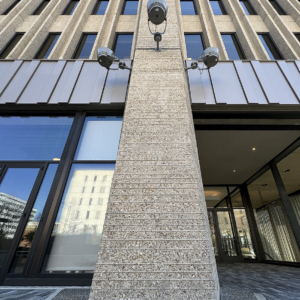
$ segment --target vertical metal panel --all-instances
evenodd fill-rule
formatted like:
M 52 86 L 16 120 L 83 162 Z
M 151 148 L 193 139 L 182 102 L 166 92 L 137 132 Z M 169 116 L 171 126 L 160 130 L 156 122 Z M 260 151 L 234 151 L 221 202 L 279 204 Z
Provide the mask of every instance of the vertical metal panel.
M 39 103 L 47 103 L 47 102 L 54 87 L 63 68 L 64 62 L 42 61 L 40 65 L 21 96 L 18 103 L 28 104 Z
M 82 67 L 83 63 L 83 61 L 78 61 L 72 62 L 74 61 L 70 62 L 67 62 L 66 66 L 61 76 L 51 97 L 49 103 L 56 103 L 54 104 L 61 103 L 68 103 L 69 100 L 76 82 Z
M 13 77 L 21 66 L 22 62 L 23 61 L 20 60 L 16 61 L 1 61 L 0 64 L 0 97 L 10 82 Z
M 239 80 L 233 64 L 232 62 L 222 62 L 217 65 L 209 70 L 211 76 L 212 82 L 217 104 L 219 103 L 236 104 L 247 104 L 247 102 Z
M 299 72 L 300 72 L 300 61 L 295 61 L 295 63 Z
M 108 74 L 103 95 L 102 97 L 101 104 L 118 103 L 123 103 L 125 102 L 126 94 L 128 83 L 130 72 L 129 70 L 124 70 L 118 69 L 120 70 L 109 70 Z M 126 65 L 129 67 L 131 65 L 131 61 L 126 61 Z
M 233 62 L 234 64 L 241 83 L 243 87 L 244 92 L 246 96 L 248 103 L 258 103 L 258 100 L 255 93 L 250 81 L 245 70 L 244 65 L 241 61 L 235 61 Z
M 16 102 L 34 73 L 38 66 L 40 62 L 41 61 L 33 61 L 29 62 L 24 62 L 21 67 L 8 86 L 0 99 L 0 103 L 16 103 Z
M 100 101 L 105 81 L 107 74 L 107 70 L 99 65 L 98 63 L 92 62 L 85 62 L 82 68 L 82 70 L 78 79 L 73 93 L 69 103 L 83 104 L 92 103 L 100 103 Z
M 290 85 L 296 96 L 298 101 L 300 100 L 300 76 L 299 71 L 298 73 L 296 69 L 294 73 L 292 70 L 293 69 L 289 67 L 288 63 L 287 63 L 284 61 L 277 61 L 278 64 L 280 68 L 286 79 Z
M 272 90 L 274 91 L 277 96 L 278 99 L 280 104 L 299 104 L 299 103 L 296 97 L 285 78 L 282 73 L 276 62 L 261 62 L 261 65 L 271 85 Z
M 251 63 L 260 82 L 266 96 L 269 103 L 280 103 L 279 99 L 278 99 L 276 94 L 270 82 L 259 61 L 251 61 Z
M 262 104 L 268 104 L 268 102 L 263 91 L 261 86 L 258 80 L 250 62 L 247 61 L 242 63 L 246 72 L 248 78 L 252 86 L 256 96 L 256 99 L 257 103 Z

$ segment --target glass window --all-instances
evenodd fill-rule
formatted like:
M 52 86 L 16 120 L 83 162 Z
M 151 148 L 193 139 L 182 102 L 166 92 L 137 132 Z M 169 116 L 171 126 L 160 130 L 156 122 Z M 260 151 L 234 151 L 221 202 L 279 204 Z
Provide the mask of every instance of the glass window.
M 240 3 L 244 10 L 247 16 L 248 15 L 256 15 L 256 13 L 251 5 L 248 0 L 240 0 Z
M 2 15 L 6 15 L 21 1 L 19 0 L 16 1 L 4 11 Z
M 34 15 L 40 15 L 41 13 L 49 3 L 51 1 L 49 0 L 44 0 L 38 7 L 33 14 Z
M 226 186 L 205 186 L 204 189 L 205 198 L 207 207 L 213 207 L 219 203 L 222 200 L 226 198 L 228 194 Z
M 227 14 L 224 7 L 222 3 L 222 1 L 218 0 L 210 0 L 210 2 L 214 15 L 225 15 Z
M 294 236 L 281 199 L 276 186 L 271 170 L 269 170 L 263 174 L 249 185 L 248 189 L 258 228 L 265 253 L 266 260 L 300 262 L 300 252 Z
M 240 191 L 238 188 L 237 190 L 236 190 L 232 193 L 230 194 L 231 202 L 233 208 L 238 207 L 244 207 Z
M 286 15 L 286 14 L 279 4 L 274 0 L 269 0 L 270 3 L 277 12 L 279 15 Z
M 100 243 L 107 205 L 115 164 L 73 164 L 65 190 L 47 250 L 43 267 L 43 272 L 60 273 L 92 273 L 94 270 Z M 99 179 L 107 175 L 107 179 L 105 182 L 98 180 L 95 185 L 94 179 L 96 175 Z M 99 206 L 97 199 L 101 196 L 103 203 Z M 84 185 L 86 190 L 83 196 L 81 192 Z M 79 198 L 83 198 L 82 205 L 78 204 Z M 91 195 L 91 188 L 95 186 L 95 192 Z M 101 187 L 105 187 L 105 193 L 100 192 Z M 95 199 L 90 206 L 89 203 L 90 198 Z M 85 180 L 86 175 L 88 179 Z
M 234 212 L 235 220 L 237 228 L 239 240 L 243 257 L 245 258 L 243 259 L 255 259 L 256 255 L 253 246 L 251 237 L 250 230 L 245 211 L 245 209 L 235 209 L 233 210 Z
M 245 58 L 241 49 L 241 47 L 240 47 L 236 37 L 235 34 L 221 34 L 223 40 L 228 56 L 230 60 L 236 60 L 243 59 Z
M 77 1 L 71 0 L 73 1 L 70 1 L 65 10 L 63 14 L 64 15 L 72 15 L 74 12 L 76 8 L 79 3 L 79 0 Z
M 6 173 L 0 185 L 0 267 L 2 267 L 16 232 L 19 223 L 21 219 L 28 200 L 40 169 L 38 168 L 9 168 Z M 28 220 L 32 221 L 35 216 L 30 215 Z
M 8 44 L 1 53 L 0 55 L 0 59 L 5 59 L 18 43 L 20 41 L 24 34 L 22 33 L 17 33 Z
M 180 3 L 181 7 L 181 11 L 182 15 L 196 15 L 196 10 L 194 5 L 194 1 L 193 0 L 191 1 L 188 0 L 184 1 L 186 0 L 181 0 Z
M 121 14 L 126 15 L 135 15 L 137 14 L 138 6 L 139 1 L 127 0 L 125 2 L 124 8 L 123 11 L 123 13 Z
M 106 11 L 109 1 L 104 1 L 98 0 L 96 3 L 96 4 L 93 10 L 92 15 L 104 15 Z
M 204 49 L 204 48 L 201 34 L 185 34 L 185 38 L 187 53 L 187 58 L 190 59 L 197 60 L 199 57 L 200 59 Z
M 0 117 L 0 160 L 60 160 L 73 120 L 71 117 Z
M 133 34 L 117 34 L 115 45 L 113 49 L 114 49 L 115 54 L 119 59 L 123 59 L 130 58 L 131 54 L 132 43 L 133 39 Z
M 277 166 L 284 184 L 286 191 L 289 196 L 297 218 L 300 226 L 300 147 L 299 147 L 286 157 L 277 164 Z
M 36 56 L 36 59 L 44 59 L 48 58 L 48 57 L 53 49 L 56 43 L 60 36 L 60 34 L 50 34 L 47 38 L 39 52 Z
M 300 34 L 295 34 L 295 36 L 298 40 L 300 43 Z
M 275 45 L 272 41 L 269 35 L 270 34 L 258 34 L 259 38 L 268 54 L 270 58 L 270 59 L 274 60 L 278 59 L 282 59 L 282 57 L 278 50 L 277 49 Z
M 58 165 L 59 164 L 50 164 L 48 167 L 37 197 L 35 201 L 25 228 L 23 232 L 22 237 L 20 241 L 12 262 L 9 272 L 12 273 L 22 273 L 27 259 L 28 254 L 31 248 L 34 237 L 42 217 L 43 210 L 51 187 Z
M 90 57 L 95 41 L 97 34 L 83 34 L 83 35 L 79 43 L 76 51 L 73 57 L 75 59 L 87 59 Z
M 122 118 L 110 117 L 87 117 L 85 122 L 75 156 L 74 160 L 116 160 L 117 156 L 118 148 L 122 125 Z

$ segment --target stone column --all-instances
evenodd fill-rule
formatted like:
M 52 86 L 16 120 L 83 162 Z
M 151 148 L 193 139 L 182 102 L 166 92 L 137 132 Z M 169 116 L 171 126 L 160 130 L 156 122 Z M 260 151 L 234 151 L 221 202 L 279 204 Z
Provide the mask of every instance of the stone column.
M 201 176 L 188 88 L 180 44 L 178 22 L 176 8 L 176 0 L 169 0 L 168 26 L 161 43 L 162 52 L 154 51 L 155 43 L 153 37 L 149 32 L 147 22 L 147 0 L 142 0 L 142 9 L 140 17 L 136 47 L 116 167 L 109 200 L 102 240 L 92 285 L 90 299 L 140 299 L 170 299 L 174 300 L 195 299 L 219 299 L 219 286 L 215 261 L 209 226 Z

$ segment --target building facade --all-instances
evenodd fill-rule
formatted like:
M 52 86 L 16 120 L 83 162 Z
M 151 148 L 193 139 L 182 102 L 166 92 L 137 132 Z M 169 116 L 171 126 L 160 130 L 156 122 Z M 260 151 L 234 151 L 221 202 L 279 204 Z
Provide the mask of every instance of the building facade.
M 2 285 L 71 285 L 92 286 L 90 299 L 220 299 L 217 263 L 258 262 L 299 266 L 300 260 L 300 51 L 300 3 L 296 0 L 187 0 L 168 0 L 167 27 L 160 43 L 161 51 L 155 51 L 156 43 L 148 28 L 147 0 L 132 1 L 2 0 L 0 4 L 0 137 L 0 280 Z M 213 46 L 219 48 L 220 62 L 209 70 L 185 70 L 201 56 L 204 49 Z M 97 63 L 97 48 L 107 46 L 132 70 L 120 70 L 115 63 L 109 71 Z M 18 202 L 18 213 L 8 213 L 7 203 Z M 165 24 L 156 27 L 150 23 L 150 29 L 163 32 Z

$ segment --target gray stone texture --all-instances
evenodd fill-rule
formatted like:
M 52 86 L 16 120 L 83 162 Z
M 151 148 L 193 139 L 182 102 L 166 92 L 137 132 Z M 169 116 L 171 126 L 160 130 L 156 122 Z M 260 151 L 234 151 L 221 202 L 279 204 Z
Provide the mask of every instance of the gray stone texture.
M 192 118 L 188 88 L 182 55 L 178 22 L 178 7 L 175 0 L 169 0 L 168 26 L 161 43 L 162 52 L 153 51 L 156 45 L 148 29 L 147 20 L 147 0 L 140 1 L 141 9 L 134 60 L 117 160 L 100 248 L 93 281 L 90 299 L 219 299 L 219 286 L 213 249 L 209 230 Z

